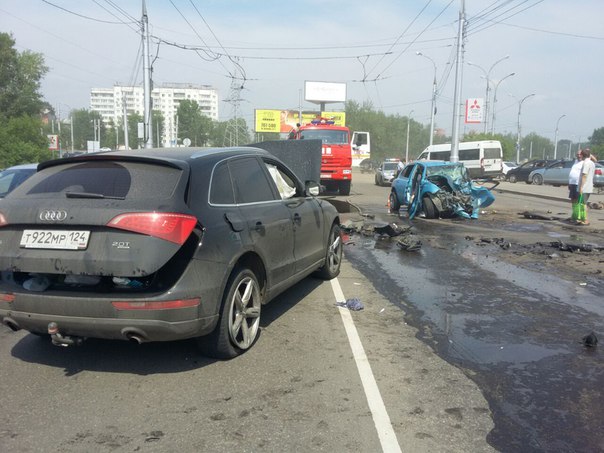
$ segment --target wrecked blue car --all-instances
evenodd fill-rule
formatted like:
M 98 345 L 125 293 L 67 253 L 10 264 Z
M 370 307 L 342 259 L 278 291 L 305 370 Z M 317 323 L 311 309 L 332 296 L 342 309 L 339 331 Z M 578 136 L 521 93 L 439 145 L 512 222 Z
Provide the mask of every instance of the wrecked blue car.
M 392 183 L 389 199 L 390 211 L 397 213 L 402 206 L 407 206 L 408 214 L 410 219 L 423 212 L 426 218 L 442 218 L 458 216 L 465 218 L 478 218 L 480 209 L 491 205 L 495 199 L 491 191 L 497 184 L 489 189 L 475 183 L 471 180 L 463 163 L 456 163 L 445 161 L 418 161 L 406 165 Z

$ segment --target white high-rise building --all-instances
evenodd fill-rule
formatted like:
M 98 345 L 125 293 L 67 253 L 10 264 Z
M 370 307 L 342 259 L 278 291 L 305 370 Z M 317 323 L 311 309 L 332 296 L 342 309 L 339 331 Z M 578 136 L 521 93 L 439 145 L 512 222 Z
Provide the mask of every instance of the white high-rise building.
M 155 146 L 174 146 L 180 142 L 176 140 L 184 137 L 177 137 L 177 124 L 176 113 L 181 101 L 186 100 L 196 101 L 203 114 L 214 120 L 218 120 L 218 91 L 210 86 L 187 84 L 165 84 L 152 90 L 152 100 L 153 110 L 160 111 L 164 119 L 164 130 L 159 131 L 159 143 L 157 143 L 158 132 L 153 124 L 153 139 Z M 113 88 L 91 88 L 90 103 L 91 110 L 98 111 L 101 115 L 103 121 L 106 125 L 111 121 L 115 124 L 122 124 L 124 101 L 126 106 L 127 114 L 136 113 L 140 115 L 144 115 L 144 97 L 143 86 L 125 86 L 116 84 Z M 137 137 L 137 131 L 129 131 L 129 136 L 133 138 Z

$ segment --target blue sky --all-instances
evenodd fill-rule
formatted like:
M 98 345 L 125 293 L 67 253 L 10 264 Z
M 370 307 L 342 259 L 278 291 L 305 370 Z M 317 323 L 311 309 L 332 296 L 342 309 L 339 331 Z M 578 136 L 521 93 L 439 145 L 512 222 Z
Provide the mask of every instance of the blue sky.
M 451 134 L 453 111 L 454 68 L 451 64 L 461 0 L 441 0 L 305 1 L 301 2 L 226 0 L 147 0 L 151 33 L 165 41 L 161 45 L 152 44 L 155 83 L 187 82 L 210 85 L 220 90 L 220 119 L 232 117 L 233 105 L 223 101 L 231 97 L 231 83 L 242 86 L 240 114 L 252 125 L 254 108 L 297 109 L 305 80 L 346 82 L 348 99 L 369 103 L 389 114 L 409 115 L 428 125 L 434 65 L 426 58 L 415 55 L 418 50 L 434 60 L 439 86 L 436 125 Z M 601 25 L 604 9 L 602 0 L 526 0 L 498 1 L 466 0 L 467 36 L 465 45 L 461 99 L 484 97 L 486 86 L 485 74 L 494 63 L 509 54 L 490 71 L 491 87 L 512 72 L 516 74 L 498 84 L 495 131 L 517 133 L 519 99 L 535 93 L 522 104 L 521 124 L 523 135 L 534 132 L 552 139 L 559 124 L 558 137 L 582 142 L 597 128 L 604 127 L 602 78 L 604 35 Z M 125 13 L 139 20 L 141 0 L 0 0 L 0 31 L 12 32 L 20 51 L 27 49 L 44 54 L 50 70 L 43 83 L 43 95 L 59 110 L 88 107 L 90 88 L 141 80 L 139 53 L 140 39 Z M 165 42 L 189 46 L 206 46 L 224 55 L 216 60 L 213 55 L 180 49 Z M 242 81 L 242 74 L 225 54 L 236 60 L 246 75 Z M 462 125 L 462 130 L 483 129 L 483 125 Z M 71 14 L 50 3 L 98 21 Z M 305 110 L 316 106 L 302 101 Z M 484 69 L 467 65 L 468 60 Z M 332 104 L 334 110 L 344 106 Z

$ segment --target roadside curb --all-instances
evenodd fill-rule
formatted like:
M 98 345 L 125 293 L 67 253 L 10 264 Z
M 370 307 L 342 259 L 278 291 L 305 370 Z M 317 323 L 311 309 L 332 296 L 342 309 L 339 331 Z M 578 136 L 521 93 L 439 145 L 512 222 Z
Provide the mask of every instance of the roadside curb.
M 554 201 L 569 201 L 569 199 L 567 198 L 548 195 L 539 194 L 523 192 L 512 190 L 495 188 L 495 192 L 515 194 L 524 196 L 528 196 L 536 198 L 546 199 Z

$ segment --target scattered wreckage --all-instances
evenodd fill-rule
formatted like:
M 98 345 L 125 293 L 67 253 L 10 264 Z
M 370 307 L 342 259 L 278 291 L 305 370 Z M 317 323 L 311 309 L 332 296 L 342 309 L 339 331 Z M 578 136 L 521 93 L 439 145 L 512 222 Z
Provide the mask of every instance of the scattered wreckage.
M 492 204 L 495 199 L 491 191 L 500 183 L 496 182 L 490 189 L 472 182 L 463 163 L 442 161 L 417 161 L 406 166 L 394 180 L 388 200 L 390 211 L 397 214 L 402 206 L 407 206 L 410 220 L 423 211 L 426 218 L 452 217 L 457 216 L 464 218 L 477 218 L 481 209 Z
M 340 225 L 341 232 L 349 237 L 344 239 L 344 244 L 349 245 L 354 244 L 354 240 L 350 239 L 350 235 L 357 234 L 366 237 L 377 237 L 383 239 L 387 239 L 396 238 L 396 244 L 401 250 L 408 251 L 417 251 L 421 249 L 422 244 L 421 240 L 417 239 L 412 232 L 412 227 L 402 227 L 395 223 L 369 223 L 364 219 L 355 221 L 348 219 L 345 223 Z

